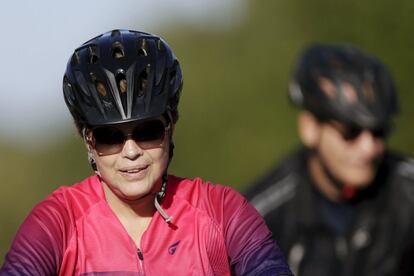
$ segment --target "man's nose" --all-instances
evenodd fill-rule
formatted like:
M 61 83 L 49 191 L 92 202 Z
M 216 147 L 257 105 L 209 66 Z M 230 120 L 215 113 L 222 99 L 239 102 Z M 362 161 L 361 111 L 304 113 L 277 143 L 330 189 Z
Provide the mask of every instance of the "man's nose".
M 375 137 L 371 131 L 367 130 L 363 130 L 357 140 L 358 149 L 359 149 L 367 159 L 375 158 L 383 151 L 384 147 L 384 142 L 382 138 Z

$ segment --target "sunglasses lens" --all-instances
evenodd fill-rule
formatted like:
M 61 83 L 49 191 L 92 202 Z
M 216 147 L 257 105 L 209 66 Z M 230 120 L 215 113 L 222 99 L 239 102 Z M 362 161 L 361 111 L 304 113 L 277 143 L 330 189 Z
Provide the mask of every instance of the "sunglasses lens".
M 354 127 L 349 127 L 351 128 L 346 128 L 342 133 L 343 138 L 346 140 L 351 141 L 349 140 L 354 140 L 359 137 L 359 136 L 362 132 L 365 129 Z M 386 127 L 382 128 L 372 129 L 368 129 L 369 132 L 371 132 L 372 136 L 378 139 L 386 139 L 390 133 L 390 129 Z
M 371 130 L 372 135 L 377 138 L 380 138 L 385 139 L 389 137 L 391 131 L 390 127 L 382 127 L 384 128 L 380 128 Z
M 100 127 L 93 130 L 94 146 L 97 152 L 103 154 L 112 154 L 117 153 L 121 151 L 125 140 L 125 136 L 119 129 L 112 127 Z
M 115 127 L 100 127 L 93 129 L 92 133 L 95 150 L 102 155 L 106 155 L 118 153 L 122 151 L 125 142 L 127 138 L 127 136 L 132 138 L 138 145 L 141 149 L 148 149 L 158 147 L 162 145 L 165 135 L 166 128 L 164 124 L 161 120 L 154 120 L 141 123 L 134 127 L 132 131 L 132 135 L 124 133 L 119 129 Z
M 145 122 L 137 126 L 133 131 L 132 136 L 135 141 L 141 148 L 146 149 L 157 147 L 161 146 L 164 139 L 165 133 L 165 126 L 163 122 L 158 120 L 151 121 Z
M 362 130 L 361 128 L 352 127 L 348 127 L 343 131 L 342 135 L 344 139 L 350 141 L 348 140 L 353 140 L 355 139 L 361 134 Z

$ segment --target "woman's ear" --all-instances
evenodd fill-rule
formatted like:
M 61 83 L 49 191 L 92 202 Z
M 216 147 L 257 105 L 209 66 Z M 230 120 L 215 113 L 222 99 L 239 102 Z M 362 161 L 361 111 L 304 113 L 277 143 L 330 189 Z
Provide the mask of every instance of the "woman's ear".
M 88 160 L 92 168 L 96 174 L 100 175 L 97 169 L 96 162 L 93 151 L 91 136 L 92 135 L 90 130 L 84 128 L 82 132 L 83 139 L 87 150 L 87 154 Z
M 299 114 L 298 121 L 298 127 L 299 135 L 304 145 L 309 148 L 314 148 L 318 143 L 320 135 L 320 127 L 321 129 L 320 123 L 316 117 L 311 113 L 307 111 L 303 111 Z

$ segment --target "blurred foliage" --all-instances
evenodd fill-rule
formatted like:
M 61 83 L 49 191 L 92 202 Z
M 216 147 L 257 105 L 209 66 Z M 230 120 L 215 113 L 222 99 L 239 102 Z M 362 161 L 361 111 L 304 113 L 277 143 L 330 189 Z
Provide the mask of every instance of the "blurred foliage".
M 390 146 L 409 155 L 414 154 L 413 129 L 409 120 L 414 117 L 414 94 L 409 92 L 412 66 L 414 59 L 412 52 L 414 37 L 410 34 L 414 24 L 413 14 L 414 2 L 406 0 L 386 1 L 365 0 L 339 1 L 315 0 L 311 1 L 289 0 L 270 0 L 254 1 L 250 0 L 248 15 L 240 26 L 224 30 L 175 25 L 159 32 L 173 48 L 183 67 L 185 83 L 180 106 L 181 117 L 176 128 L 175 138 L 176 148 L 174 159 L 170 169 L 171 173 L 192 178 L 198 176 L 208 180 L 233 186 L 241 191 L 252 181 L 299 143 L 296 133 L 296 110 L 289 105 L 286 94 L 287 86 L 292 67 L 301 48 L 312 42 L 343 43 L 352 44 L 378 56 L 388 65 L 400 90 L 402 112 L 396 121 L 396 131 L 390 142 Z M 33 206 L 60 185 L 69 185 L 91 174 L 82 140 L 76 136 L 74 127 L 69 128 L 67 138 L 51 146 L 30 150 L 17 148 L 12 145 L 0 145 L 1 154 L 0 165 L 3 183 L 0 187 L 0 260 L 4 256 L 19 225 Z

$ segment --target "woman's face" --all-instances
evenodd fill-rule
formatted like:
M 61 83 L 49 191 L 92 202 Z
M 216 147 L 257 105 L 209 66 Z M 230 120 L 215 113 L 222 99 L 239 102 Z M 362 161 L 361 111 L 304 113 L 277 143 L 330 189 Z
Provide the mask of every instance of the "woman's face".
M 165 127 L 165 121 L 161 117 L 154 120 L 125 123 L 112 125 L 110 129 L 106 128 L 92 131 L 89 135 L 89 139 L 93 156 L 96 162 L 97 169 L 104 184 L 120 199 L 126 201 L 130 201 L 137 200 L 151 194 L 158 192 L 162 183 L 162 177 L 167 167 L 169 160 L 169 145 L 170 129 Z

